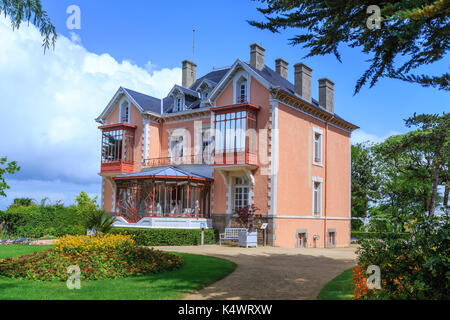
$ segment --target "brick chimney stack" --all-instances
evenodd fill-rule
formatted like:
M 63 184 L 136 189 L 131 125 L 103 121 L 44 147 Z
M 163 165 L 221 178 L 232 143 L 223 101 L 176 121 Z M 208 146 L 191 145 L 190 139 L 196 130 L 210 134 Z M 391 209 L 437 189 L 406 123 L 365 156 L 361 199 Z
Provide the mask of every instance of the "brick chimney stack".
M 189 88 L 196 80 L 196 69 L 197 65 L 191 61 L 185 60 L 182 63 L 182 86 L 186 88 Z

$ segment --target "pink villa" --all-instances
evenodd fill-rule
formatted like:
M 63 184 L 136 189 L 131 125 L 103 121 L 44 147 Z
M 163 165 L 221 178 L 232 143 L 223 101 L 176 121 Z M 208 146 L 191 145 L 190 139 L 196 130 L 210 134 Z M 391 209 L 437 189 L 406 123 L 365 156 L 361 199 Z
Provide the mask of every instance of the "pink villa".
M 102 138 L 101 164 L 102 190 L 101 207 L 117 216 L 115 226 L 137 228 L 173 228 L 188 229 L 204 227 L 218 229 L 220 233 L 227 227 L 234 226 L 235 209 L 253 204 L 259 208 L 260 219 L 267 224 L 268 244 L 281 247 L 323 247 L 348 246 L 350 242 L 351 202 L 351 183 L 350 178 L 351 154 L 350 135 L 358 127 L 344 120 L 335 113 L 334 100 L 334 83 L 326 78 L 318 79 L 319 99 L 311 97 L 312 69 L 303 63 L 294 64 L 294 83 L 288 82 L 288 63 L 282 59 L 275 60 L 275 71 L 265 64 L 265 49 L 257 44 L 251 44 L 249 63 L 237 59 L 230 67 L 215 69 L 200 78 L 196 78 L 196 64 L 186 60 L 182 62 L 182 86 L 175 85 L 165 98 L 160 99 L 121 87 L 96 121 L 101 124 Z

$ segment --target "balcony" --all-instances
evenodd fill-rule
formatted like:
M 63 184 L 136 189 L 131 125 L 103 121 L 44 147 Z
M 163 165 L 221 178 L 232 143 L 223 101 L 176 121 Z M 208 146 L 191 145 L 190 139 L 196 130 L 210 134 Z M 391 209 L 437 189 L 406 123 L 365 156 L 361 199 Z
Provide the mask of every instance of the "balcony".
M 102 130 L 102 144 L 101 167 L 101 173 L 130 173 L 134 171 L 134 138 L 136 126 L 124 123 L 120 123 L 116 124 L 108 125 L 98 127 Z
M 194 164 L 213 165 L 214 163 L 213 159 L 213 155 L 204 153 L 206 154 L 189 155 L 183 156 L 176 156 L 166 157 L 154 158 L 144 159 L 143 164 L 146 167 L 169 166 L 173 166 L 190 164 Z
M 248 103 L 242 103 L 233 105 L 217 107 L 211 109 L 214 113 L 215 137 L 215 143 L 214 166 L 240 165 L 251 165 L 258 166 L 257 151 L 257 113 L 261 107 Z

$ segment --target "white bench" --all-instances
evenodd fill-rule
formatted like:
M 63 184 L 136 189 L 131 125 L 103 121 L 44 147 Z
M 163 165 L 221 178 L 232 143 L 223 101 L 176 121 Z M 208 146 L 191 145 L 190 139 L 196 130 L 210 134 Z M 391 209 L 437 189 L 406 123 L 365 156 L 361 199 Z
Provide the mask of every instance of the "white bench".
M 220 246 L 222 242 L 224 240 L 239 240 L 239 233 L 242 231 L 247 231 L 247 228 L 225 228 L 225 232 L 220 234 L 219 237 L 219 242 Z

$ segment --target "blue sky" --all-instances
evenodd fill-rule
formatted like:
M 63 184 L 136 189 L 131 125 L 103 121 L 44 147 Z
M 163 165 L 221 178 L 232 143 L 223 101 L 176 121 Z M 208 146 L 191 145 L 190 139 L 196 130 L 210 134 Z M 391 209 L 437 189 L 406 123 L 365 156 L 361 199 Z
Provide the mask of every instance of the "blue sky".
M 247 61 L 249 57 L 249 44 L 256 42 L 266 48 L 266 64 L 274 69 L 274 60 L 281 57 L 289 62 L 289 78 L 293 81 L 293 64 L 303 61 L 313 69 L 313 97 L 318 98 L 318 78 L 327 77 L 335 82 L 335 112 L 362 128 L 355 133 L 355 140 L 369 139 L 378 141 L 392 134 L 407 131 L 402 121 L 415 113 L 441 113 L 450 109 L 448 93 L 394 80 L 383 79 L 373 88 L 364 87 L 358 95 L 353 95 L 355 83 L 368 66 L 368 56 L 362 54 L 359 49 L 341 48 L 343 63 L 339 63 L 333 55 L 303 59 L 307 52 L 299 46 L 295 47 L 288 45 L 288 39 L 295 35 L 297 31 L 287 30 L 278 35 L 252 27 L 245 21 L 263 18 L 255 9 L 260 3 L 246 0 L 146 1 L 142 0 L 123 2 L 102 0 L 80 1 L 44 0 L 43 5 L 60 35 L 56 50 L 43 57 L 35 28 L 24 26 L 15 33 L 0 24 L 0 41 L 6 46 L 0 50 L 0 78 L 3 85 L 7 79 L 10 86 L 0 87 L 0 94 L 5 97 L 0 107 L 4 119 L 9 118 L 8 123 L 4 123 L 0 132 L 10 140 L 0 140 L 0 154 L 18 161 L 22 167 L 21 172 L 8 178 L 12 187 L 6 199 L 0 199 L 0 209 L 4 209 L 16 196 L 29 196 L 37 199 L 48 196 L 54 201 L 60 199 L 70 204 L 75 194 L 84 189 L 92 195 L 98 195 L 100 191 L 100 179 L 97 174 L 99 167 L 99 136 L 93 119 L 101 112 L 120 85 L 149 94 L 159 96 L 167 94 L 173 84 L 181 81 L 181 60 L 192 59 L 192 29 L 196 30 L 195 52 L 194 61 L 198 64 L 197 75 L 200 76 L 214 68 L 230 65 L 238 58 Z M 74 4 L 81 8 L 81 30 L 67 30 L 67 7 Z M 448 61 L 434 65 L 420 70 L 437 74 L 449 69 Z M 19 96 L 21 92 L 31 92 L 24 96 Z

